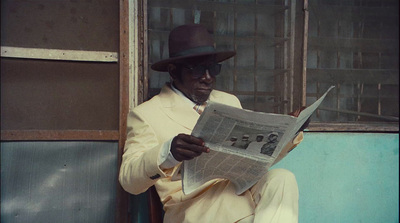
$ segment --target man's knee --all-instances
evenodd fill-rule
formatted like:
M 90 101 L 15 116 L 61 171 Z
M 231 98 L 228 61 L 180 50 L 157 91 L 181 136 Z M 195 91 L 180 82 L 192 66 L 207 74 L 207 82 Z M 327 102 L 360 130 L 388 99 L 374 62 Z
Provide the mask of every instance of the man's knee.
M 295 175 L 290 171 L 285 169 L 275 169 L 271 170 L 267 173 L 266 184 L 271 186 L 273 185 L 279 187 L 289 187 L 295 189 L 297 189 L 297 183 Z
M 284 221 L 281 219 L 291 218 L 296 219 L 298 214 L 298 199 L 299 197 L 298 188 L 295 176 L 291 171 L 284 169 L 273 169 L 268 172 L 258 186 L 258 190 L 254 192 L 253 198 L 256 205 L 255 216 L 258 220 L 263 219 L 262 223 L 267 219 L 271 219 L 265 222 L 272 222 L 271 217 L 281 220 L 277 222 L 293 222 L 291 221 Z
M 267 174 L 267 178 L 274 178 L 284 180 L 292 180 L 296 181 L 295 175 L 290 171 L 286 169 L 272 169 L 274 170 L 270 170 Z
M 279 191 L 286 191 L 284 192 L 298 197 L 298 189 L 297 182 L 295 176 L 291 171 L 284 169 L 274 169 L 269 171 L 264 176 L 251 190 L 254 200 L 257 203 L 261 197 L 265 194 L 276 193 Z

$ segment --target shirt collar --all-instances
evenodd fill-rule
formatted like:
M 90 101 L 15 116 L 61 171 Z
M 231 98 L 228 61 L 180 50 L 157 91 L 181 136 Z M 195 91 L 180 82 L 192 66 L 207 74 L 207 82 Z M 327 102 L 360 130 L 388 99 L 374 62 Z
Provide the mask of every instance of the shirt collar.
M 196 105 L 196 104 L 184 95 L 181 91 L 174 87 L 173 83 L 171 83 L 171 89 L 177 94 L 183 98 L 184 100 L 185 101 L 193 107 Z
M 184 100 L 185 101 L 193 107 L 198 104 L 195 103 L 184 95 L 181 91 L 174 87 L 173 83 L 170 84 L 172 90 L 177 94 L 183 98 Z M 206 104 L 209 100 L 209 99 L 206 102 Z

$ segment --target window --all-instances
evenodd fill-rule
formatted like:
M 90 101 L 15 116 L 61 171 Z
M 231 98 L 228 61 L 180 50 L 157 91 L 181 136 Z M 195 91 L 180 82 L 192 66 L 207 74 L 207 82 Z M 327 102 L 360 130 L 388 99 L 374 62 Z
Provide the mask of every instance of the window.
M 307 84 L 307 104 L 315 101 L 328 86 L 335 84 L 336 88 L 312 119 L 319 122 L 364 124 L 375 125 L 377 130 L 398 123 L 399 111 L 399 63 L 399 24 L 398 1 L 378 0 L 367 1 L 363 0 L 345 1 L 335 0 L 310 0 L 308 7 L 309 14 L 308 29 Z
M 336 85 L 322 105 L 313 116 L 310 130 L 339 130 L 398 131 L 398 2 L 386 0 L 364 1 L 360 0 L 348 1 L 313 0 L 309 1 L 249 0 L 222 0 L 218 1 L 196 0 L 181 1 L 175 0 L 151 0 L 142 5 L 144 14 L 143 25 L 148 28 L 144 35 L 144 57 L 148 66 L 143 69 L 148 80 L 144 85 L 148 85 L 148 91 L 143 97 L 147 99 L 155 95 L 169 78 L 167 73 L 156 72 L 150 69 L 151 64 L 168 57 L 168 35 L 170 30 L 176 26 L 188 23 L 199 23 L 205 25 L 215 37 L 217 50 L 236 49 L 237 55 L 223 63 L 223 70 L 217 79 L 216 88 L 236 95 L 240 100 L 244 108 L 263 112 L 288 113 L 303 105 L 308 105 L 315 101 L 330 85 Z

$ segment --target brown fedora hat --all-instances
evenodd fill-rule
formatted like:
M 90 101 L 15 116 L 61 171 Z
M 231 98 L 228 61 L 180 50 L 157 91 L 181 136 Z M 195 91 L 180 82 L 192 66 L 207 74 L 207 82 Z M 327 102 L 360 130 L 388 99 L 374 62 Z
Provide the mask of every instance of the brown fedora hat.
M 164 72 L 168 71 L 168 64 L 183 61 L 183 60 L 196 57 L 213 55 L 216 57 L 216 61 L 219 62 L 223 61 L 235 55 L 237 53 L 234 51 L 225 51 L 217 52 L 213 44 L 213 37 L 207 30 L 205 26 L 198 24 L 190 24 L 179 26 L 172 30 L 169 35 L 169 58 L 155 63 L 150 67 L 156 71 L 160 71 Z

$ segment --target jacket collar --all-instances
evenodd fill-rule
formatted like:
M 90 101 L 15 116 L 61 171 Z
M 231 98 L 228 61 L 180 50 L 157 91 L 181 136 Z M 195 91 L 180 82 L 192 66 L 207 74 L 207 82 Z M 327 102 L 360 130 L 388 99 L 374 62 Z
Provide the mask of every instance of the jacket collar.
M 168 82 L 161 90 L 159 96 L 163 112 L 169 117 L 173 120 L 191 131 L 194 127 L 199 117 L 199 115 L 191 106 L 188 102 L 184 101 L 184 98 L 174 92 L 171 88 L 170 84 Z

